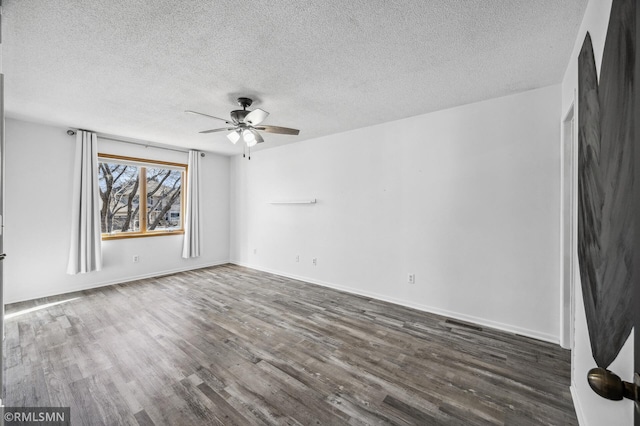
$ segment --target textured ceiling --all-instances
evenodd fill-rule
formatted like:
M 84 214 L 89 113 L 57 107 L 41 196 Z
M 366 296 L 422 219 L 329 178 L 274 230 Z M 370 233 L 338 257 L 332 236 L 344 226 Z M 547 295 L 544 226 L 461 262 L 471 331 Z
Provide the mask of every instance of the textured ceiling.
M 97 0 L 4 0 L 2 53 L 7 116 L 33 121 L 89 129 L 102 133 L 229 154 L 242 152 L 221 133 L 202 135 L 197 131 L 219 127 L 220 122 L 182 112 L 189 109 L 227 118 L 238 96 L 254 97 L 254 105 L 272 113 L 264 123 L 302 129 L 299 136 L 264 134 L 267 148 L 550 85 L 561 81 L 588 0 L 397 0 L 237 1 Z

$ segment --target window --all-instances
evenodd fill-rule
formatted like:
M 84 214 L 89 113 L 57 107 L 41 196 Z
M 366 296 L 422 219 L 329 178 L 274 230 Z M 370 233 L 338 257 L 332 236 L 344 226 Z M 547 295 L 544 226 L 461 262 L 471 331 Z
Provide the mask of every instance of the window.
M 100 210 L 101 229 L 103 239 L 165 235 L 183 233 L 184 201 L 183 183 L 185 179 L 187 166 L 183 164 L 164 162 L 103 154 L 99 154 L 98 174 L 101 201 Z

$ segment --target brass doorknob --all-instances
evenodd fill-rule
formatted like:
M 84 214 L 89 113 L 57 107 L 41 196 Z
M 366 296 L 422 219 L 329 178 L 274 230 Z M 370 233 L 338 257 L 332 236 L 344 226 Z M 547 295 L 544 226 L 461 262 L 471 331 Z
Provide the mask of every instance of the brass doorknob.
M 639 388 L 637 384 L 622 381 L 620 377 L 610 371 L 600 367 L 589 370 L 587 378 L 590 386 L 596 393 L 604 398 L 612 400 L 622 400 L 624 397 L 635 401 L 639 401 Z

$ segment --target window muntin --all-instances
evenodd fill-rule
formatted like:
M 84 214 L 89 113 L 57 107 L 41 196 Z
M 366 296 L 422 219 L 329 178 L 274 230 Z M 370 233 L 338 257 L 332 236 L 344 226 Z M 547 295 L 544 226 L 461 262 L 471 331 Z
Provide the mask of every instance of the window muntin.
M 187 165 L 183 164 L 164 162 L 105 154 L 99 154 L 99 163 L 98 172 L 101 201 L 100 210 L 102 239 L 138 237 L 183 233 L 184 201 L 184 188 Z

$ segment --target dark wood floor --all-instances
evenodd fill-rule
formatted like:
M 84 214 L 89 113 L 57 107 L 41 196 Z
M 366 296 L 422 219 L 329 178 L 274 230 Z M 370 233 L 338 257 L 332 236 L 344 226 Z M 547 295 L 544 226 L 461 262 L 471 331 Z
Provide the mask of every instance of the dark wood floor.
M 446 318 L 236 266 L 226 265 L 7 306 L 7 315 L 20 314 L 6 320 L 5 401 L 6 406 L 71 406 L 72 424 L 188 425 L 309 424 L 346 424 L 561 425 L 577 424 L 569 391 L 570 353 L 555 345 L 502 332 L 450 322 Z M 20 315 L 22 310 L 58 302 L 64 302 Z

